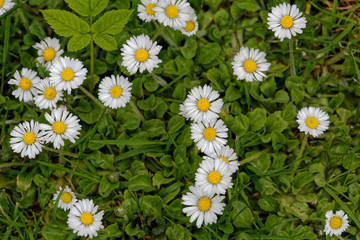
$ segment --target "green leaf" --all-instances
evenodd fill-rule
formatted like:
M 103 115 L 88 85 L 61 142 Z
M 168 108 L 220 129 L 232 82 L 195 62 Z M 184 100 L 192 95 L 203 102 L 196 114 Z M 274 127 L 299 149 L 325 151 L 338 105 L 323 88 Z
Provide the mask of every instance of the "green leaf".
M 128 185 L 128 189 L 132 191 L 137 191 L 142 190 L 146 192 L 149 192 L 153 190 L 153 185 L 152 187 L 150 176 L 148 175 L 137 175 L 139 176 L 135 176 L 130 179 Z
M 102 34 L 100 33 L 105 33 L 113 35 L 117 34 L 121 32 L 128 21 L 133 11 L 134 10 L 130 10 L 120 9 L 121 10 L 116 10 L 108 11 L 93 24 L 92 28 L 92 32 Z
M 162 121 L 158 119 L 152 119 L 150 120 L 145 122 L 142 127 L 142 130 L 147 132 L 151 138 L 159 136 L 165 133 L 166 133 L 165 128 L 165 123 Z
M 147 216 L 154 218 L 161 217 L 162 215 L 162 209 L 163 201 L 161 197 L 157 196 L 153 196 L 149 195 L 150 196 L 144 196 L 139 199 L 139 206 L 144 215 Z
M 55 226 L 51 226 L 49 225 L 42 228 L 41 232 L 43 237 L 47 240 L 51 240 L 55 239 L 60 240 L 66 240 L 69 235 L 69 233 L 65 231 L 63 230 L 65 229 L 56 228 Z
M 98 191 L 101 196 L 105 198 L 106 197 L 111 193 L 111 191 L 115 189 L 115 188 L 119 188 L 119 182 L 110 182 L 107 175 L 104 175 L 101 180 L 100 183 Z
M 82 16 L 95 16 L 97 15 L 105 9 L 108 4 L 108 0 L 65 0 L 65 1 L 69 6 L 69 7 Z
M 249 117 L 250 129 L 250 130 L 255 132 L 259 130 L 263 127 L 265 126 L 266 118 L 266 110 L 262 108 L 257 108 L 253 111 L 248 113 L 247 116 Z
M 112 51 L 117 49 L 117 43 L 114 37 L 113 37 L 108 34 L 104 33 L 101 34 L 97 33 L 95 34 L 94 35 L 94 41 L 98 46 L 107 51 Z
M 88 46 L 91 40 L 91 36 L 88 34 L 84 34 L 86 35 L 75 35 L 70 39 L 68 43 L 67 48 L 69 52 L 73 52 L 78 51 Z
M 185 120 L 184 117 L 176 115 L 176 116 L 173 117 L 169 120 L 167 128 L 169 133 L 174 133 L 181 129 L 181 127 L 185 124 Z
M 46 10 L 41 10 L 42 13 L 48 23 L 55 32 L 57 34 L 61 36 L 68 37 L 75 35 L 83 34 L 87 34 L 90 30 L 90 26 L 83 20 L 78 17 L 74 14 L 67 11 L 61 10 L 48 9 Z
M 227 115 L 225 119 L 226 125 L 227 127 L 239 137 L 243 136 L 248 130 L 249 128 L 249 118 L 246 116 L 242 114 L 239 114 L 239 116 L 232 117 L 231 115 Z

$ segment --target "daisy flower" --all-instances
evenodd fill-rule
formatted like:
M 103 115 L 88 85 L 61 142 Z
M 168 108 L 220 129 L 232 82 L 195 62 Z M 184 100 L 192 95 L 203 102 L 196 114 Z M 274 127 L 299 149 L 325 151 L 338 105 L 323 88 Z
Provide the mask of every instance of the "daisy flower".
M 175 29 L 178 29 L 186 27 L 186 21 L 190 21 L 191 19 L 190 12 L 192 8 L 191 7 L 189 3 L 185 0 L 163 0 L 158 2 L 158 6 L 153 9 L 156 11 L 155 15 L 158 21 L 166 26 L 169 26 Z
M 156 20 L 156 16 L 155 15 L 156 11 L 154 9 L 156 6 L 158 2 L 157 0 L 141 0 L 141 4 L 138 4 L 138 8 L 137 9 L 139 13 L 138 12 L 138 17 L 144 21 L 149 22 L 152 20 Z
M 216 214 L 222 215 L 225 205 L 225 203 L 220 202 L 226 197 L 222 196 L 215 196 L 209 192 L 204 191 L 198 187 L 190 186 L 189 189 L 191 191 L 182 196 L 182 204 L 188 206 L 188 207 L 183 208 L 182 212 L 186 214 L 186 216 L 190 216 L 190 222 L 194 222 L 196 218 L 197 220 L 196 224 L 199 229 L 203 223 L 208 224 L 214 223 L 218 220 Z
M 207 156 L 203 157 L 206 159 L 207 157 L 211 159 L 220 159 L 227 164 L 228 168 L 231 173 L 231 174 L 237 171 L 240 165 L 240 163 L 238 162 L 236 154 L 233 149 L 228 146 L 225 146 L 220 149 L 220 150 L 208 153 L 206 153 Z
M 312 135 L 313 137 L 317 137 L 321 135 L 325 131 L 327 130 L 329 125 L 329 120 L 328 122 L 329 117 L 328 114 L 323 111 L 319 108 L 311 107 L 312 106 L 308 107 L 305 107 L 300 110 L 297 115 L 297 120 L 296 120 L 299 125 L 299 130 L 308 134 Z
M 158 67 L 158 64 L 162 62 L 157 56 L 159 53 L 162 47 L 158 45 L 156 41 L 154 43 L 149 36 L 143 34 L 139 36 L 133 36 L 125 43 L 121 49 L 121 54 L 123 57 L 122 66 L 126 67 L 130 74 L 135 74 L 139 70 L 141 74 L 145 70 L 152 72 L 154 68 Z
M 216 160 L 207 158 L 202 161 L 195 175 L 195 185 L 202 189 L 203 191 L 212 193 L 213 194 L 226 194 L 226 189 L 231 188 L 233 184 L 231 182 L 232 179 L 231 176 L 232 173 L 225 162 L 218 158 Z
M 129 82 L 127 78 L 125 78 L 122 76 L 116 76 L 112 75 L 111 77 L 105 77 L 102 81 L 99 86 L 99 98 L 104 104 L 106 106 L 114 109 L 124 107 L 129 101 L 131 97 L 131 87 L 132 83 Z
M 60 198 L 57 206 L 66 211 L 67 210 L 71 208 L 77 201 L 76 197 L 72 190 L 67 186 L 65 186 L 65 189 L 62 194 Z M 55 204 L 58 197 L 62 189 L 62 187 L 60 187 L 59 191 L 56 192 L 53 197 L 53 203 Z
M 21 69 L 21 74 L 17 69 L 14 75 L 14 79 L 10 79 L 8 83 L 11 85 L 15 85 L 19 87 L 11 93 L 13 95 L 21 101 L 28 102 L 32 100 L 35 95 L 36 95 L 37 91 L 35 87 L 40 81 L 40 78 L 38 77 L 36 72 L 26 68 Z
M 0 16 L 2 15 L 11 9 L 16 4 L 11 0 L 0 0 Z
M 84 67 L 82 62 L 76 59 L 70 58 L 66 56 L 64 57 L 60 57 L 54 61 L 50 68 L 50 78 L 51 84 L 55 86 L 57 90 L 61 91 L 62 90 L 67 90 L 70 95 L 72 89 L 78 88 L 83 82 L 86 77 L 87 71 Z
M 248 82 L 259 81 L 261 82 L 266 75 L 262 72 L 269 70 L 270 65 L 265 58 L 266 54 L 265 52 L 260 52 L 259 49 L 255 49 L 251 48 L 250 50 L 246 47 L 241 47 L 239 51 L 234 58 L 234 62 L 231 63 L 233 68 L 234 73 L 237 77 L 237 80 L 244 80 L 244 79 Z
M 213 120 L 209 122 L 203 123 L 204 122 L 196 123 L 192 123 L 190 128 L 191 130 L 191 137 L 197 144 L 198 149 L 203 153 L 217 151 L 226 144 L 228 135 L 227 133 L 228 129 L 224 124 L 224 122 L 220 119 L 218 120 Z
M 216 120 L 219 116 L 223 103 L 222 99 L 218 99 L 220 95 L 217 91 L 213 91 L 211 86 L 205 85 L 203 87 L 199 86 L 192 89 L 185 100 L 180 115 L 185 114 L 186 118 L 190 118 L 192 120 L 196 122 L 209 122 L 212 120 Z
M 37 43 L 32 47 L 38 50 L 38 56 L 39 56 L 36 60 L 49 72 L 50 68 L 54 61 L 60 57 L 64 51 L 60 48 L 60 43 L 58 39 L 54 38 L 46 37 L 44 40 L 39 43 Z
M 45 139 L 46 143 L 51 142 L 53 143 L 55 149 L 59 149 L 61 145 L 64 146 L 64 140 L 62 139 L 67 139 L 74 143 L 80 133 L 79 132 L 81 129 L 81 125 L 79 124 L 79 120 L 77 116 L 74 116 L 66 110 L 61 108 L 51 110 L 51 115 L 45 112 L 45 119 L 52 125 L 42 124 L 41 129 L 45 131 Z
M 292 36 L 303 33 L 302 28 L 305 28 L 307 22 L 305 17 L 301 17 L 302 13 L 299 10 L 296 5 L 292 5 L 284 3 L 272 8 L 271 12 L 267 18 L 269 27 L 268 29 L 272 30 L 275 34 L 282 42 L 284 38 L 292 39 Z
M 189 36 L 196 34 L 196 33 L 198 30 L 198 26 L 197 17 L 195 11 L 191 8 L 190 8 L 191 10 L 189 14 L 190 15 L 190 19 L 187 21 L 186 22 L 186 26 L 179 29 L 184 35 Z
M 346 230 L 349 225 L 348 220 L 348 216 L 341 210 L 339 211 L 337 211 L 334 215 L 333 211 L 327 211 L 325 215 L 326 219 L 325 227 L 324 232 L 325 230 L 326 235 L 330 235 L 330 236 L 334 235 L 339 236 L 343 233 L 342 232 Z
M 10 139 L 10 145 L 15 153 L 21 153 L 21 157 L 27 156 L 31 159 L 35 158 L 35 156 L 42 152 L 43 142 L 43 132 L 39 132 L 40 130 L 40 124 L 32 120 L 29 122 L 25 122 L 21 123 L 12 130 L 10 134 L 11 138 Z
M 85 199 L 80 200 L 71 207 L 68 215 L 68 219 L 67 223 L 70 229 L 73 229 L 73 233 L 77 233 L 78 236 L 82 236 L 86 237 L 89 236 L 90 238 L 98 236 L 97 231 L 104 228 L 101 221 L 104 214 L 103 210 L 97 213 L 98 205 L 94 206 L 93 200 Z
M 48 78 L 46 78 L 40 82 L 39 83 L 36 87 L 38 89 L 37 96 L 34 97 L 35 105 L 41 109 L 50 109 L 56 108 L 56 103 L 60 100 L 62 100 L 62 92 L 55 89 L 55 86 L 53 86 Z

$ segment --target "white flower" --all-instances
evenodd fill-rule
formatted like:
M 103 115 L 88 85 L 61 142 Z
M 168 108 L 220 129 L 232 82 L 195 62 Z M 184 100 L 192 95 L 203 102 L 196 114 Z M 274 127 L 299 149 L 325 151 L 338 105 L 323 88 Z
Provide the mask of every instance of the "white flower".
M 192 89 L 185 100 L 180 110 L 180 115 L 186 116 L 186 118 L 189 118 L 197 123 L 202 122 L 209 122 L 218 118 L 221 111 L 221 107 L 224 105 L 222 99 L 218 99 L 220 95 L 217 91 L 213 91 L 211 86 L 205 85 L 203 87 L 199 86 Z
M 187 22 L 186 20 L 186 26 L 184 27 L 179 28 L 179 29 L 184 35 L 189 36 L 196 34 L 197 30 L 198 32 L 198 27 L 197 16 L 194 10 L 191 8 L 190 14 L 190 18 Z
M 225 204 L 221 202 L 225 197 L 223 196 L 215 196 L 209 192 L 205 192 L 199 187 L 190 186 L 189 189 L 191 191 L 182 196 L 182 204 L 188 206 L 182 209 L 186 216 L 190 216 L 190 222 L 194 222 L 196 218 L 197 220 L 196 224 L 199 229 L 204 221 L 206 226 L 208 224 L 214 223 L 218 220 L 216 214 L 222 215 L 225 205 Z
M 231 176 L 232 173 L 225 162 L 218 158 L 216 159 L 206 158 L 201 162 L 196 174 L 195 175 L 195 186 L 197 186 L 205 192 L 209 192 L 213 194 L 226 194 L 226 189 L 231 188 L 233 184 L 231 182 L 232 179 Z
M 83 82 L 86 77 L 87 71 L 84 67 L 82 62 L 76 59 L 70 58 L 66 56 L 64 57 L 60 57 L 57 59 L 55 59 L 50 69 L 50 78 L 51 84 L 55 86 L 57 90 L 61 91 L 62 90 L 67 90 L 70 95 L 72 89 L 78 88 Z
M 233 149 L 228 146 L 224 146 L 219 150 L 214 152 L 206 153 L 207 156 L 204 157 L 205 160 L 208 156 L 211 159 L 216 159 L 218 158 L 225 162 L 229 168 L 229 170 L 231 173 L 231 174 L 237 171 L 240 165 L 240 163 L 238 162 L 236 154 Z
M 79 124 L 79 120 L 77 116 L 74 116 L 66 110 L 60 108 L 51 110 L 51 115 L 45 112 L 45 119 L 52 125 L 42 124 L 40 129 L 44 130 L 46 135 L 45 138 L 46 143 L 53 142 L 54 148 L 58 149 L 62 146 L 64 146 L 64 140 L 62 139 L 67 139 L 74 143 L 80 133 L 79 132 L 81 129 L 81 125 Z
M 155 14 L 158 21 L 166 26 L 169 26 L 175 29 L 178 29 L 186 27 L 186 21 L 189 21 L 191 18 L 190 14 L 191 8 L 190 4 L 185 0 L 161 0 L 163 1 L 159 1 L 157 7 L 153 8 L 156 12 Z
M 99 86 L 99 98 L 104 104 L 106 106 L 114 109 L 124 107 L 129 101 L 131 97 L 131 87 L 132 83 L 129 82 L 128 79 L 118 75 L 116 76 L 112 75 L 111 77 L 105 77 L 102 81 Z
M 250 50 L 246 47 L 241 47 L 239 51 L 234 58 L 234 62 L 232 62 L 232 66 L 234 71 L 234 75 L 236 75 L 238 80 L 244 80 L 244 79 L 248 82 L 252 82 L 256 80 L 261 82 L 266 75 L 262 72 L 269 70 L 270 65 L 265 58 L 266 54 L 265 52 L 260 52 L 259 49 L 255 49 L 251 48 Z
M 42 152 L 43 142 L 43 132 L 39 132 L 40 128 L 40 124 L 32 120 L 29 122 L 25 122 L 21 123 L 12 130 L 10 134 L 11 135 L 10 142 L 11 147 L 15 153 L 21 153 L 21 157 L 27 156 L 31 159 L 33 158 L 41 152 Z
M 216 151 L 220 150 L 226 143 L 228 135 L 227 132 L 228 130 L 223 121 L 221 119 L 217 120 L 213 120 L 209 122 L 203 123 L 204 122 L 196 123 L 192 123 L 190 128 L 191 130 L 191 137 L 197 144 L 199 150 L 204 153 Z
M 32 100 L 35 95 L 36 95 L 37 91 L 35 87 L 40 81 L 40 78 L 38 77 L 36 72 L 26 68 L 21 69 L 21 74 L 17 69 L 14 75 L 14 79 L 10 79 L 8 83 L 11 85 L 15 85 L 19 87 L 11 93 L 13 95 L 21 101 L 28 102 Z
M 138 17 L 144 21 L 149 22 L 152 20 L 156 20 L 156 16 L 155 15 L 156 11 L 154 9 L 156 6 L 158 2 L 157 0 L 141 0 L 141 4 L 138 4 L 138 8 L 137 9 L 139 13 L 138 12 Z
M 51 84 L 49 79 L 45 77 L 45 79 L 39 82 L 36 87 L 38 89 L 37 96 L 34 97 L 35 105 L 41 109 L 50 109 L 56 108 L 56 103 L 60 100 L 62 100 L 62 96 L 63 96 L 62 92 L 55 89 L 55 86 Z
M 0 16 L 2 15 L 11 9 L 16 4 L 11 0 L 0 0 Z
M 299 130 L 308 134 L 312 135 L 313 137 L 317 137 L 322 134 L 328 129 L 329 121 L 328 122 L 329 117 L 328 114 L 323 111 L 319 108 L 311 107 L 312 106 L 308 107 L 305 107 L 300 110 L 297 115 L 297 120 L 296 120 L 299 125 Z
M 65 186 L 65 189 L 62 194 L 60 198 L 57 206 L 66 211 L 67 210 L 71 208 L 77 201 L 76 197 L 72 190 L 67 186 Z M 53 197 L 53 203 L 55 204 L 58 197 L 62 189 L 62 187 L 60 187 L 59 191 L 56 192 Z
M 156 41 L 154 43 L 149 36 L 143 34 L 139 36 L 133 36 L 125 43 L 121 49 L 121 54 L 123 57 L 122 66 L 126 67 L 130 74 L 135 74 L 139 70 L 141 74 L 145 70 L 152 72 L 154 68 L 158 67 L 158 64 L 162 62 L 157 56 L 159 53 L 162 47 L 158 45 Z
M 341 210 L 339 211 L 337 211 L 334 215 L 333 211 L 327 211 L 325 215 L 326 219 L 325 227 L 324 232 L 325 230 L 326 235 L 330 235 L 330 236 L 334 235 L 339 236 L 343 233 L 342 232 L 346 230 L 349 225 L 348 218 L 348 216 Z
M 275 36 L 279 38 L 282 42 L 284 38 L 292 39 L 292 36 L 303 33 L 302 28 L 306 28 L 306 22 L 307 22 L 305 17 L 301 17 L 302 13 L 299 10 L 296 5 L 292 5 L 284 3 L 274 7 L 273 7 L 267 19 L 268 21 L 269 29 L 275 32 Z
M 99 230 L 104 228 L 101 221 L 104 214 L 103 210 L 97 213 L 98 205 L 94 206 L 93 200 L 85 199 L 80 200 L 72 206 L 68 215 L 68 219 L 67 223 L 70 229 L 73 229 L 73 233 L 77 233 L 78 236 L 90 237 L 90 240 L 94 236 L 96 237 Z
M 37 43 L 32 47 L 38 50 L 38 56 L 39 56 L 36 60 L 49 72 L 50 68 L 54 61 L 60 57 L 64 51 L 60 48 L 60 43 L 58 39 L 54 38 L 46 37 L 44 40 L 39 43 Z

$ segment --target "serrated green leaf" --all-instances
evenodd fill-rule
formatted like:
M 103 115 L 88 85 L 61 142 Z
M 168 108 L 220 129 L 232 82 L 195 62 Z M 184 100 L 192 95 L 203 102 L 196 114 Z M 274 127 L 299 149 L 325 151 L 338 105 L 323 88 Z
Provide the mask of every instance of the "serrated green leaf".
M 67 11 L 61 10 L 48 9 L 46 10 L 41 10 L 42 13 L 48 23 L 55 32 L 56 33 L 61 36 L 68 37 L 75 35 L 84 34 L 88 33 L 90 30 L 90 26 L 83 20 L 74 14 Z
M 110 36 L 109 34 L 103 33 L 101 34 L 95 34 L 94 37 L 94 41 L 98 46 L 107 51 L 112 51 L 117 49 L 117 43 L 114 37 Z
M 102 12 L 106 7 L 108 4 L 108 0 L 65 0 L 65 1 L 69 6 L 69 7 L 82 16 L 95 16 Z
M 126 24 L 133 11 L 134 10 L 130 10 L 120 9 L 121 10 L 116 10 L 108 11 L 93 24 L 92 29 L 93 32 L 98 34 L 105 33 L 113 35 L 120 33 Z
M 78 51 L 84 48 L 89 45 L 89 44 L 91 40 L 91 36 L 88 34 L 84 34 L 86 35 L 75 35 L 70 39 L 68 43 L 67 48 L 69 52 L 73 52 Z

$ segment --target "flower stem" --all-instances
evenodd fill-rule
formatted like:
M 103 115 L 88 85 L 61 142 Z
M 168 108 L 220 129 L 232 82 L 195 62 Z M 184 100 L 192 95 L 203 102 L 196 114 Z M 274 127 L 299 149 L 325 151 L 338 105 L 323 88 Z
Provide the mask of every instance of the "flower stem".
M 295 160 L 294 166 L 293 169 L 295 172 L 296 170 L 299 165 L 301 161 L 298 160 L 303 156 L 303 154 L 305 149 L 305 145 L 306 146 L 309 134 L 305 134 L 304 138 L 302 139 L 302 143 L 299 154 L 298 155 L 296 159 Z
M 250 157 L 247 158 L 239 162 L 242 165 L 251 161 L 255 159 L 268 152 L 269 150 L 268 148 L 263 150 L 262 151 L 250 156 Z
M 3 92 L 4 83 L 5 79 L 5 75 L 6 61 L 9 45 L 10 29 L 10 16 L 7 16 L 5 19 L 5 26 L 4 43 L 3 51 L 2 68 L 2 77 L 0 93 L 2 94 Z
M 74 158 L 79 158 L 80 155 L 78 154 L 73 153 L 69 152 L 67 152 L 60 150 L 55 149 L 44 146 L 43 145 L 43 149 L 49 151 L 64 155 L 70 156 Z
M 141 113 L 138 108 L 132 100 L 130 100 L 130 105 L 135 113 L 140 117 L 142 122 L 145 122 L 145 118 L 144 117 Z
M 165 28 L 165 26 L 163 25 L 159 28 L 158 29 L 158 30 L 154 36 L 153 36 L 151 40 L 154 41 L 156 40 L 158 36 L 162 33 Z
M 292 37 L 289 41 L 289 56 L 290 64 L 291 76 L 296 76 L 295 64 L 294 61 L 293 46 L 293 39 Z
M 80 84 L 79 89 L 82 91 L 97 104 L 100 108 L 104 109 L 105 108 L 103 104 L 93 95 L 82 86 Z
M 167 85 L 168 84 L 164 79 L 152 72 L 150 72 L 150 74 L 159 84 L 159 85 L 163 87 Z
M 90 92 L 93 92 L 94 86 L 94 49 L 93 36 L 91 33 L 90 53 L 90 79 L 89 88 Z

